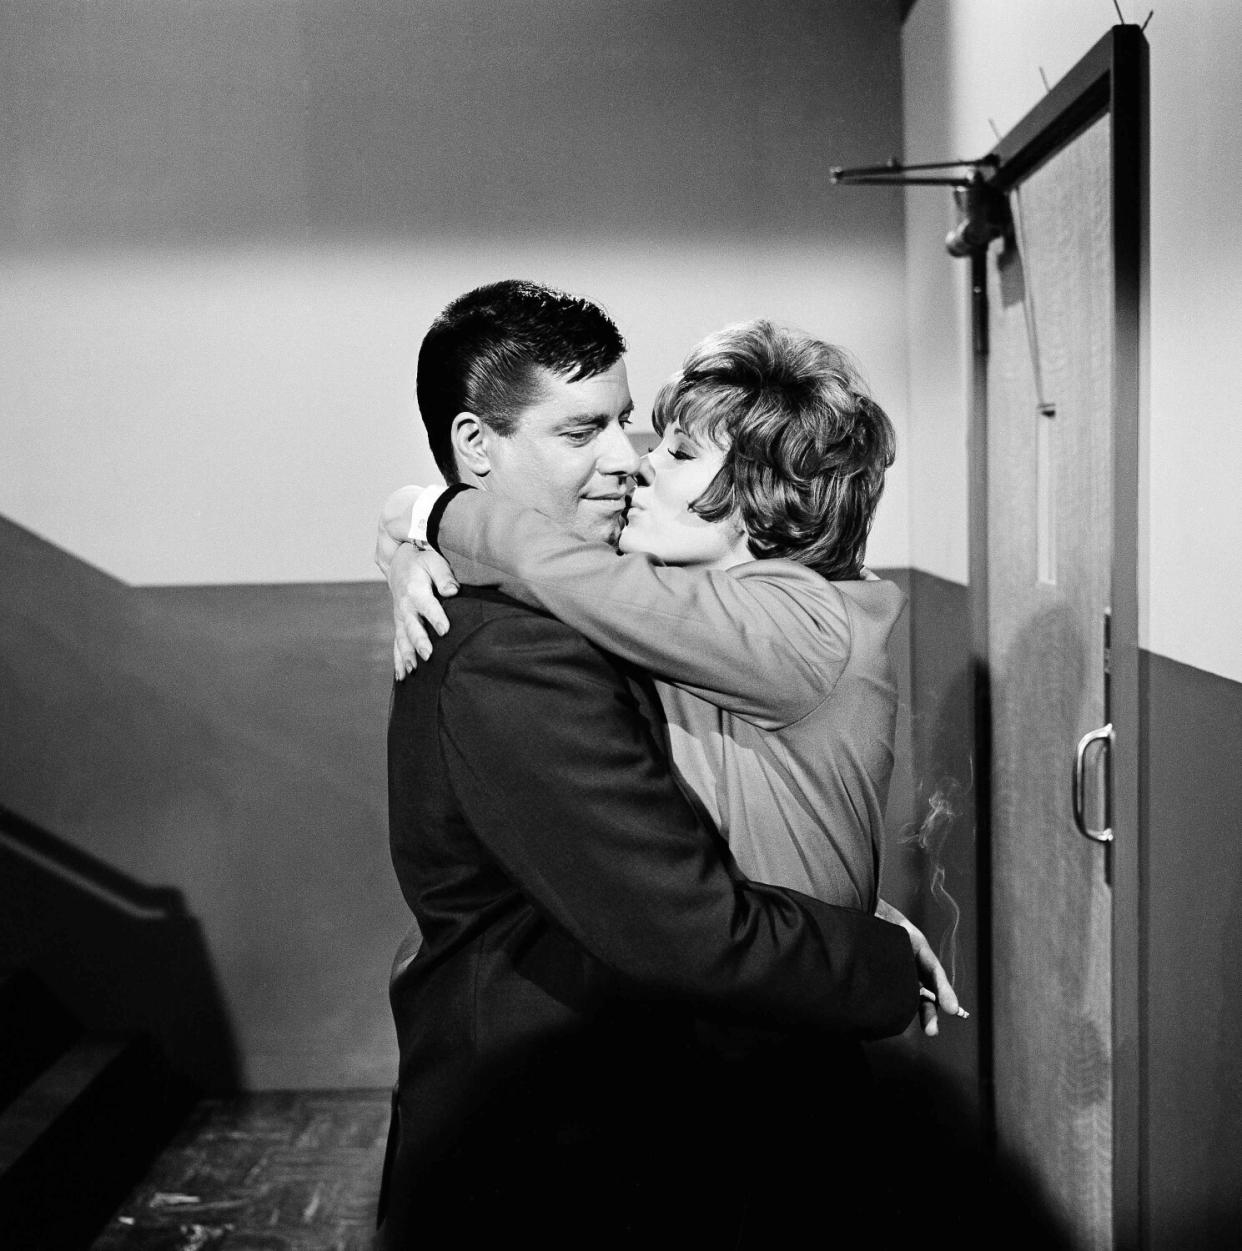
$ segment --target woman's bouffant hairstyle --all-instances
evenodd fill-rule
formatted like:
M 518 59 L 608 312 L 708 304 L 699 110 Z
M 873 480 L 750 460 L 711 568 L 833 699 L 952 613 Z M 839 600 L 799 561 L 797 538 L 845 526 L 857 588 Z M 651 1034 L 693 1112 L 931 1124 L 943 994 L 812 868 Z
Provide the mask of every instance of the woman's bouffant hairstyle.
M 867 538 L 895 448 L 894 428 L 884 411 L 870 398 L 854 364 L 842 349 L 762 319 L 721 329 L 692 348 L 679 371 L 659 390 L 652 419 L 658 433 L 675 421 L 687 434 L 712 440 L 727 450 L 724 465 L 691 509 L 713 523 L 734 516 L 745 526 L 751 552 L 758 558 L 787 558 L 801 562 L 831 580 L 853 580 L 861 576 Z

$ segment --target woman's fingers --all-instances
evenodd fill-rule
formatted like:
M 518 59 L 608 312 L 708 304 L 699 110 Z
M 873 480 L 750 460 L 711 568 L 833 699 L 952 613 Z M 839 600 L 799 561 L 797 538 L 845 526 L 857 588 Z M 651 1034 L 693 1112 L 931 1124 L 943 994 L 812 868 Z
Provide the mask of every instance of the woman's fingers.
M 421 553 L 421 563 L 431 579 L 436 591 L 443 598 L 455 595 L 459 588 L 450 565 L 438 552 L 429 549 Z M 444 628 L 439 630 L 440 634 L 447 633 L 447 618 L 444 618 Z
M 437 593 L 440 584 L 451 585 L 456 593 L 456 586 L 447 562 L 433 552 L 420 552 L 399 567 L 395 563 L 392 578 L 395 620 L 406 629 L 411 641 L 424 659 L 430 654 L 430 642 L 424 628 L 424 622 L 440 635 L 447 634 L 449 623 Z M 420 645 L 425 642 L 428 649 L 425 656 Z
M 417 667 L 417 659 L 409 654 L 403 646 L 403 640 L 398 636 L 394 637 L 393 648 L 393 655 L 394 675 L 396 680 L 400 681 Z
M 427 650 L 424 660 L 430 653 L 430 639 L 425 628 L 429 626 L 439 635 L 447 634 L 449 627 L 448 619 L 430 584 L 411 586 L 400 598 L 395 609 L 399 621 L 403 623 L 413 645 L 423 655 L 421 644 L 426 644 Z
M 426 660 L 432 655 L 432 643 L 431 638 L 418 611 L 404 601 L 394 606 L 394 619 L 396 640 L 407 663 L 411 668 L 416 666 L 418 659 Z
M 393 598 L 394 642 L 394 670 L 399 680 L 417 667 L 418 660 L 427 660 L 432 654 L 434 634 L 442 636 L 449 630 L 449 622 L 438 596 L 456 594 L 457 586 L 449 565 L 436 552 L 419 552 L 408 544 L 403 544 L 390 565 L 388 575 Z

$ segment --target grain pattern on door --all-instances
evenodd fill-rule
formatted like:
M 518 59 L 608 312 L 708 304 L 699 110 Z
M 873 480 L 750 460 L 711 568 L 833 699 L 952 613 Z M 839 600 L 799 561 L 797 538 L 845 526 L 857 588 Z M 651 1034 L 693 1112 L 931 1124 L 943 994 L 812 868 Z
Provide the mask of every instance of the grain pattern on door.
M 1082 735 L 1107 721 L 1104 624 L 1109 604 L 1112 511 L 1111 382 L 1113 342 L 1108 119 L 1105 115 L 1025 178 L 1009 195 L 1014 238 L 993 245 L 988 260 L 990 355 L 988 367 L 988 639 L 992 708 L 992 856 L 994 1067 L 998 1145 L 1004 1160 L 1017 1168 L 1076 1246 L 1108 1249 L 1112 1244 L 1111 902 L 1105 849 L 1078 834 L 1072 815 L 1071 780 L 1075 748 Z M 1088 821 L 1102 826 L 1106 804 L 1096 777 L 1089 790 Z

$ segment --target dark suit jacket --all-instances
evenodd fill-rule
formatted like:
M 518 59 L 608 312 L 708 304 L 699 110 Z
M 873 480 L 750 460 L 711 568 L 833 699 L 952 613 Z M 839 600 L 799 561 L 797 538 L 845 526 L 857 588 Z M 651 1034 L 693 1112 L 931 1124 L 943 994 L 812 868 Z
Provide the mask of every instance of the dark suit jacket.
M 395 970 L 391 994 L 400 1047 L 398 1115 L 384 1182 L 387 1244 L 402 1247 L 437 1236 L 512 1237 L 524 1230 L 543 1244 L 600 1244 L 600 1220 L 624 1242 L 648 1234 L 668 1203 L 717 1177 L 702 1151 L 729 1126 L 715 1068 L 694 1038 L 694 1017 L 821 1036 L 825 1047 L 901 1032 L 917 1006 L 917 979 L 906 933 L 874 918 L 741 878 L 719 836 L 703 827 L 671 776 L 658 712 L 636 673 L 559 622 L 496 593 L 466 589 L 445 605 L 453 627 L 426 663 L 394 689 L 389 728 L 390 837 L 397 879 L 423 933 L 418 956 Z

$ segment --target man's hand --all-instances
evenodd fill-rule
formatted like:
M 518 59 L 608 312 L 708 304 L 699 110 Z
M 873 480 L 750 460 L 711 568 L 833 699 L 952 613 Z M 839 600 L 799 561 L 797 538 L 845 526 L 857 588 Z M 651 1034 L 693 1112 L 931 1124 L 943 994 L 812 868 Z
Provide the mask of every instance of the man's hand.
M 968 1019 L 969 1013 L 960 1004 L 947 974 L 923 933 L 892 905 L 881 899 L 876 907 L 876 916 L 906 929 L 912 946 L 921 983 L 920 1016 L 923 1033 L 932 1038 L 939 1033 L 938 1016 L 941 1010 L 950 1015 Z
M 456 595 L 458 587 L 450 566 L 439 554 L 431 550 L 421 551 L 409 543 L 400 543 L 388 559 L 386 571 L 393 602 L 394 630 L 393 656 L 395 676 L 398 681 L 416 668 L 419 658 L 426 660 L 433 652 L 429 629 L 442 636 L 448 632 L 449 622 L 438 599 Z

